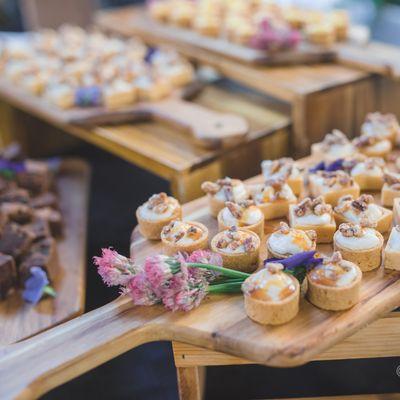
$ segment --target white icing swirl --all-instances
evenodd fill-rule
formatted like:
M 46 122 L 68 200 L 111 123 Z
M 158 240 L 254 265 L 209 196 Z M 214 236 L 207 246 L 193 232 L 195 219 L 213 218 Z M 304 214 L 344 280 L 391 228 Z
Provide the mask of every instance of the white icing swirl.
M 260 209 L 254 206 L 250 206 L 250 207 L 246 209 L 243 213 L 242 218 L 239 220 L 233 216 L 230 210 L 226 206 L 222 211 L 222 219 L 226 227 L 227 226 L 235 226 L 244 225 L 248 226 L 256 224 L 264 218 L 263 214 Z
M 348 237 L 343 235 L 340 231 L 337 231 L 334 236 L 334 239 L 337 244 L 342 247 L 353 250 L 367 250 L 375 248 L 379 246 L 381 242 L 379 237 L 377 235 L 375 230 L 370 228 L 364 228 L 363 230 L 364 234 L 361 237 L 353 236 Z
M 295 217 L 296 224 L 301 225 L 318 225 L 316 226 L 322 225 L 326 225 L 330 223 L 332 218 L 330 214 L 326 213 L 321 215 L 317 215 L 312 213 L 299 217 Z
M 383 211 L 381 207 L 375 204 L 370 203 L 372 204 L 368 204 L 366 211 L 360 212 L 352 207 L 348 210 L 344 212 L 343 211 L 343 216 L 350 222 L 359 223 L 363 218 L 367 217 L 370 222 L 376 222 L 382 217 L 383 213 Z
M 325 264 L 320 264 L 313 269 L 310 274 L 311 281 L 323 284 L 320 280 L 324 280 L 331 281 L 330 286 L 342 287 L 347 286 L 354 282 L 358 275 L 357 268 L 353 263 L 342 261 L 340 265 L 331 263 Z
M 288 234 L 284 234 L 278 231 L 271 234 L 268 239 L 268 244 L 270 249 L 275 253 L 283 255 L 290 254 L 292 255 L 298 253 L 305 251 L 311 250 L 313 247 L 313 241 L 309 237 L 304 231 L 300 230 L 291 229 Z
M 377 165 L 372 166 L 371 168 L 367 168 L 365 164 L 365 162 L 360 162 L 351 170 L 351 174 L 352 176 L 363 175 L 367 175 L 376 177 L 380 177 L 383 176 L 383 172 L 382 168 Z

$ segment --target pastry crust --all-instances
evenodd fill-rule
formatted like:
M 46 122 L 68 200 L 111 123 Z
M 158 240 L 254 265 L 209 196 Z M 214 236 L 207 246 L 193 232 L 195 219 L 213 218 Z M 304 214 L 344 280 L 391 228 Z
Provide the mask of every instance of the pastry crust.
M 383 178 L 384 177 L 377 176 L 373 176 L 365 174 L 360 174 L 352 176 L 354 180 L 359 186 L 361 190 L 366 190 L 377 191 L 381 190 L 384 183 Z
M 263 213 L 265 220 L 269 220 L 286 217 L 288 213 L 290 204 L 296 204 L 296 199 L 290 200 L 283 199 L 279 199 L 272 202 L 257 204 L 257 205 Z
M 336 206 L 340 198 L 346 195 L 351 195 L 356 198 L 360 196 L 360 187 L 356 182 L 352 186 L 340 189 L 339 190 L 335 189 L 331 191 L 327 192 L 323 192 L 320 187 L 311 180 L 310 181 L 310 190 L 311 194 L 315 197 L 322 196 L 325 202 L 332 205 L 332 206 Z
M 381 202 L 383 206 L 392 207 L 394 203 L 394 199 L 399 198 L 400 198 L 400 191 L 392 189 L 387 183 L 385 183 L 382 188 L 381 197 Z
M 184 221 L 187 223 L 196 226 L 202 230 L 203 234 L 201 238 L 194 242 L 190 244 L 184 245 L 178 243 L 174 243 L 165 239 L 163 233 L 161 233 L 161 240 L 163 244 L 164 253 L 167 255 L 173 255 L 179 252 L 191 253 L 196 250 L 200 250 L 208 248 L 208 243 L 209 235 L 208 228 L 203 224 L 198 222 L 190 221 Z
M 335 233 L 334 240 L 334 250 L 340 252 L 344 260 L 352 262 L 358 266 L 362 272 L 370 271 L 380 267 L 382 260 L 382 250 L 384 242 L 383 236 L 377 231 L 375 232 L 379 239 L 380 243 L 378 247 L 370 249 L 364 250 L 360 250 L 350 249 L 339 245 L 335 239 L 335 236 L 339 233 Z
M 384 251 L 384 260 L 383 264 L 385 269 L 400 271 L 400 251 L 389 247 L 390 237 Z M 394 233 L 395 227 L 394 226 L 391 233 L 391 237 Z
M 327 286 L 314 282 L 309 278 L 309 274 L 307 274 L 308 287 L 307 298 L 311 303 L 319 308 L 326 310 L 339 311 L 348 309 L 355 305 L 359 300 L 359 296 L 362 274 L 359 268 L 357 270 L 357 278 L 349 285 L 341 287 L 333 286 L 335 287 Z
M 264 236 L 264 219 L 261 219 L 258 223 L 251 225 L 240 226 L 242 227 L 240 228 L 244 228 L 255 233 L 261 238 Z M 217 218 L 218 224 L 218 230 L 219 232 L 227 229 L 231 227 L 225 224 L 222 217 L 222 209 L 218 214 Z
M 386 209 L 382 207 L 382 209 L 383 213 L 381 218 L 376 222 L 377 224 L 375 228 L 378 232 L 383 233 L 387 232 L 391 227 L 392 225 L 393 216 L 393 212 L 390 210 Z M 334 216 L 337 226 L 338 226 L 343 223 L 347 223 L 352 222 L 345 217 L 341 214 L 334 211 Z
M 289 176 L 287 180 L 287 183 L 290 187 L 295 195 L 298 196 L 298 197 L 303 195 L 304 191 L 304 181 L 302 176 L 300 175 L 296 177 L 291 177 Z
M 293 319 L 297 314 L 299 309 L 300 289 L 299 281 L 293 277 L 291 277 L 295 285 L 295 291 L 287 297 L 279 302 L 273 301 L 264 301 L 254 298 L 250 295 L 244 293 L 244 301 L 246 313 L 250 319 L 264 325 L 278 325 L 283 324 Z
M 217 218 L 219 213 L 225 206 L 225 201 L 222 201 L 218 199 L 213 195 L 211 194 L 207 194 L 207 196 L 209 204 L 210 214 L 215 218 Z
M 400 197 L 393 199 L 393 220 L 395 225 L 399 225 L 400 223 Z
M 258 267 L 259 259 L 259 255 L 261 242 L 259 236 L 252 231 L 243 228 L 239 228 L 238 230 L 247 232 L 254 238 L 256 245 L 254 251 L 249 251 L 245 253 L 227 253 L 220 250 L 216 245 L 216 244 L 221 237 L 223 232 L 220 232 L 215 235 L 211 241 L 210 246 L 212 251 L 219 254 L 222 258 L 224 267 L 245 272 L 253 272 Z
M 301 225 L 296 222 L 296 217 L 294 211 L 295 205 L 291 205 L 289 209 L 289 224 L 292 228 L 301 230 L 306 231 L 313 230 L 317 233 L 317 238 L 316 243 L 332 243 L 334 234 L 336 230 L 336 223 L 332 214 L 330 224 L 320 225 Z

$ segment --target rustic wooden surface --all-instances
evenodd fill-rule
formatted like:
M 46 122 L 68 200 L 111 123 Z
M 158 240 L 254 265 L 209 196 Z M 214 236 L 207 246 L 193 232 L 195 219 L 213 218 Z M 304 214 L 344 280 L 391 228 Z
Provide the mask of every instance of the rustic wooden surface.
M 60 194 L 60 206 L 64 221 L 64 237 L 57 241 L 58 261 L 52 270 L 53 285 L 57 293 L 57 298 L 45 298 L 38 305 L 34 306 L 27 304 L 22 300 L 20 291 L 14 293 L 4 301 L 0 302 L 0 346 L 10 344 L 27 338 L 79 315 L 83 312 L 85 293 L 86 259 L 86 227 L 89 175 L 88 167 L 83 161 L 70 159 L 63 162 L 62 171 L 57 181 L 57 187 Z
M 256 65 L 297 64 L 332 60 L 335 56 L 335 52 L 333 48 L 314 45 L 306 42 L 302 42 L 298 49 L 273 53 L 269 53 L 266 51 L 254 49 L 248 46 L 243 46 L 222 38 L 216 38 L 204 36 L 193 30 L 181 28 L 170 24 L 163 24 L 151 18 L 143 6 L 129 7 L 124 7 L 113 11 L 112 15 L 114 19 L 110 20 L 108 12 L 99 11 L 97 14 L 97 22 L 104 26 L 111 27 L 116 23 L 123 22 L 124 25 L 129 24 L 137 35 L 141 36 L 146 40 L 152 41 L 155 40 L 163 44 L 173 45 L 179 50 L 189 47 L 195 50 L 205 50 L 209 52 L 224 56 L 238 62 Z
M 249 320 L 245 315 L 242 295 L 227 296 L 219 295 L 209 296 L 199 308 L 187 313 L 167 313 L 161 306 L 147 307 L 134 307 L 128 297 L 122 297 L 107 305 L 20 343 L 0 349 L 0 374 L 6 383 L 0 386 L 0 398 L 30 398 L 35 397 L 140 344 L 156 340 L 174 340 L 225 353 L 254 362 L 274 366 L 294 366 L 308 362 L 340 341 L 352 335 L 365 326 L 400 305 L 400 272 L 386 273 L 381 269 L 364 274 L 360 302 L 350 310 L 342 312 L 331 312 L 319 310 L 303 299 L 299 315 L 287 324 L 275 327 L 262 326 Z M 200 221 L 207 224 L 212 232 L 216 232 L 216 223 L 208 214 L 205 197 L 184 205 L 185 218 Z M 160 250 L 160 244 L 142 239 L 136 229 L 133 234 L 132 254 L 139 263 L 144 257 Z M 320 251 L 329 252 L 330 245 L 320 246 Z M 268 224 L 266 231 L 272 230 L 272 224 Z M 252 182 L 259 181 L 261 177 L 255 177 Z

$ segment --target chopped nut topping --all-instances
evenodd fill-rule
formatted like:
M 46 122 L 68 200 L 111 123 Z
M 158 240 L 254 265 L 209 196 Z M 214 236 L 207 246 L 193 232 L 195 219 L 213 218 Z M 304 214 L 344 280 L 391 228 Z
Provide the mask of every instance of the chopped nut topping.
M 201 188 L 204 192 L 210 194 L 214 195 L 215 194 L 220 190 L 220 186 L 216 183 L 208 181 L 207 181 L 203 183 L 202 182 Z
M 344 223 L 339 226 L 339 230 L 342 234 L 343 236 L 348 237 L 362 237 L 364 233 L 363 227 L 359 224 L 349 223 Z
M 319 171 L 318 174 L 324 178 L 324 185 L 329 186 L 327 187 L 332 187 L 338 184 L 342 187 L 348 187 L 353 185 L 353 180 L 348 173 L 345 172 L 341 170 L 336 170 L 338 171 Z
M 316 241 L 317 237 L 317 235 L 315 231 L 313 230 L 308 230 L 304 232 L 306 233 L 306 235 L 314 242 Z
M 394 190 L 400 190 L 400 174 L 397 174 L 388 172 L 384 174 L 384 181 Z
M 273 274 L 276 273 L 280 272 L 280 271 L 284 270 L 284 265 L 280 263 L 270 262 L 265 264 L 265 268 L 268 269 L 269 272 Z
M 358 137 L 353 140 L 353 144 L 357 147 L 359 148 L 362 147 L 366 147 L 371 146 L 377 143 L 382 140 L 382 137 L 379 136 L 363 135 L 359 137 Z
M 224 193 L 225 197 L 227 201 L 234 201 L 233 192 L 233 186 L 235 185 L 234 180 L 228 177 L 226 177 L 222 179 L 219 179 L 215 182 L 205 181 L 201 186 L 201 188 L 205 193 L 213 195 L 222 190 Z
M 221 236 L 216 243 L 216 247 L 222 249 L 229 249 L 235 251 L 242 245 L 245 252 L 254 251 L 256 248 L 256 244 L 253 236 L 249 234 L 244 231 L 240 231 L 237 227 L 234 226 L 223 232 L 225 234 Z
M 290 228 L 288 224 L 282 221 L 280 223 L 279 229 L 278 229 L 280 233 L 285 234 L 285 235 L 290 233 Z
M 285 193 L 286 181 L 287 180 L 281 177 L 280 177 L 278 178 L 273 178 L 266 180 L 265 184 L 266 188 L 270 187 L 273 191 L 274 192 L 270 194 L 270 198 L 269 201 L 275 201 L 279 199 L 287 199 L 287 193 Z
M 159 214 L 161 214 L 168 210 L 169 200 L 167 194 L 163 192 L 160 192 L 162 193 L 152 195 L 149 199 L 148 202 L 148 208 Z
M 330 258 L 326 257 L 323 261 L 324 264 L 330 264 L 330 263 L 334 264 L 341 263 L 343 260 L 341 253 L 339 251 L 335 251 Z
M 345 145 L 349 143 L 349 141 L 345 134 L 339 130 L 336 129 L 331 132 L 327 134 L 322 142 L 321 142 L 323 149 L 328 150 L 331 146 L 336 145 Z
M 245 200 L 239 203 L 229 202 L 224 203 L 234 217 L 239 220 L 241 219 L 243 215 L 245 210 L 251 206 L 255 203 L 251 200 Z
M 331 213 L 332 209 L 331 205 L 325 203 L 321 195 L 313 200 L 308 197 L 304 199 L 294 208 L 294 212 L 297 217 L 301 217 L 310 214 L 314 214 L 318 216 L 328 213 Z
M 371 158 L 367 158 L 364 162 L 366 169 L 372 169 L 376 167 L 382 168 L 385 166 L 385 162 L 382 158 L 378 157 L 369 157 Z
M 361 212 L 365 211 L 368 209 L 368 205 L 372 203 L 373 203 L 374 199 L 373 196 L 366 194 L 362 194 L 357 200 L 353 200 L 351 203 L 351 206 L 355 209 Z

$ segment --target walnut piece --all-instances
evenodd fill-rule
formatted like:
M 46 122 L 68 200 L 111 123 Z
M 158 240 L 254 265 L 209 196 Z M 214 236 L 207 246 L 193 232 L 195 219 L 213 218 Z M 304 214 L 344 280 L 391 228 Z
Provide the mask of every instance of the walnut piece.
M 285 234 L 285 235 L 290 233 L 290 228 L 288 224 L 282 221 L 281 220 L 280 225 L 278 230 L 281 234 Z
M 348 237 L 362 237 L 364 233 L 362 226 L 360 224 L 348 223 L 342 223 L 339 227 L 339 231 L 341 232 L 343 236 Z
M 384 175 L 384 181 L 394 190 L 400 190 L 400 174 L 393 173 L 389 172 L 386 172 Z

